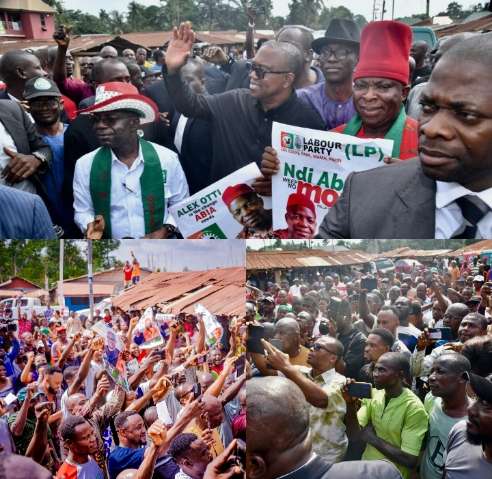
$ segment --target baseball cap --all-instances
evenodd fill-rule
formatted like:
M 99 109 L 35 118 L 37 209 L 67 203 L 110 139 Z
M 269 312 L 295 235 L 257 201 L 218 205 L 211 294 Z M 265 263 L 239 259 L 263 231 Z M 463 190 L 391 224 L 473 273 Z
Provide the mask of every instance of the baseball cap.
M 27 392 L 27 388 L 25 387 L 21 389 L 20 389 L 18 393 L 17 394 L 17 399 L 21 404 L 25 400 Z M 45 394 L 39 391 L 36 391 L 32 396 L 32 400 L 40 395 Z
M 43 77 L 35 77 L 26 81 L 24 89 L 23 95 L 26 100 L 29 100 L 40 97 L 61 97 L 61 94 L 57 86 L 51 79 Z
M 481 301 L 481 297 L 479 296 L 472 296 L 469 300 L 464 303 L 467 304 L 479 304 Z
M 475 277 L 474 275 L 473 282 L 484 282 L 485 280 L 483 275 L 476 275 Z
M 492 381 L 489 380 L 473 373 L 467 373 L 469 378 L 470 384 L 474 392 L 480 399 L 492 404 Z
M 265 296 L 259 300 L 262 302 L 266 302 L 275 303 L 275 301 L 273 297 L 269 296 Z

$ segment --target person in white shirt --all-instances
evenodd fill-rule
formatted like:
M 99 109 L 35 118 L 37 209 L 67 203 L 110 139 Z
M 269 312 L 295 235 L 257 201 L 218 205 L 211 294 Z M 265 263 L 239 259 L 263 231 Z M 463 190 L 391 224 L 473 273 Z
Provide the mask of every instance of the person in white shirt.
M 94 121 L 94 128 L 101 147 L 81 157 L 76 163 L 73 186 L 74 198 L 75 222 L 88 238 L 165 238 L 171 236 L 174 229 L 167 209 L 189 196 L 188 185 L 177 155 L 169 149 L 141 139 L 138 130 L 140 125 L 155 121 L 158 116 L 157 108 L 153 101 L 141 95 L 133 85 L 119 82 L 109 82 L 97 87 L 94 105 L 80 112 L 83 114 L 92 114 Z

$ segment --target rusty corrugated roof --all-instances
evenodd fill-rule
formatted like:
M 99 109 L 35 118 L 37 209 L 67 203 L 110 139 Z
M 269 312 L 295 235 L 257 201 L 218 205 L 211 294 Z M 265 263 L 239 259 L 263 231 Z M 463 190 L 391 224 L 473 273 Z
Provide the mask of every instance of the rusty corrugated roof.
M 122 293 L 113 300 L 113 305 L 125 310 L 132 309 L 142 309 L 150 306 L 159 305 L 167 312 L 172 313 L 182 312 L 193 313 L 195 304 L 202 303 L 212 314 L 235 315 L 244 315 L 245 291 L 245 268 L 222 268 L 208 271 L 170 273 L 166 272 L 158 273 L 153 273 L 145 278 L 137 285 Z
M 401 247 L 377 255 L 376 258 L 421 258 L 438 256 L 445 255 L 449 254 L 450 250 L 451 249 L 419 250 L 413 249 L 409 247 Z
M 486 250 L 492 250 L 492 240 L 483 240 L 456 250 L 449 253 L 449 256 L 460 256 L 466 254 L 466 255 L 473 254 L 479 254 Z
M 459 33 L 468 32 L 487 32 L 492 31 L 492 13 L 481 18 L 463 23 L 455 23 L 435 29 L 435 32 L 438 37 L 442 37 Z
M 356 250 L 333 252 L 323 250 L 309 249 L 298 251 L 278 251 L 248 252 L 246 257 L 247 269 L 253 270 L 297 268 L 312 267 L 340 266 L 356 264 L 361 264 L 369 262 L 372 258 L 371 254 Z
M 76 282 L 68 283 L 64 282 L 63 287 L 63 295 L 71 297 L 84 297 L 89 295 L 88 282 Z M 93 283 L 93 294 L 96 296 L 112 296 L 115 292 L 115 284 Z

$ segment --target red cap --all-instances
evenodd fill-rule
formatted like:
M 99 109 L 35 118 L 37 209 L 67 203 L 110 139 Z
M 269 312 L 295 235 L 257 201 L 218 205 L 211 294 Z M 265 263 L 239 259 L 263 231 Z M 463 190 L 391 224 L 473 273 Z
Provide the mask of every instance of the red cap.
M 372 22 L 365 26 L 361 34 L 360 53 L 360 58 L 355 70 L 353 79 L 372 77 L 378 77 L 392 79 L 400 82 L 406 86 L 409 81 L 409 57 L 412 40 L 412 32 L 410 27 L 403 23 L 395 21 L 379 21 Z
M 288 210 L 296 206 L 300 206 L 309 209 L 316 215 L 316 211 L 314 203 L 305 195 L 298 193 L 294 193 L 289 196 L 286 209 Z
M 62 332 L 66 331 L 66 327 L 64 326 L 60 326 L 56 328 L 57 333 L 58 332 Z
M 249 185 L 245 184 L 239 184 L 227 187 L 222 196 L 222 199 L 228 207 L 234 200 L 240 196 L 251 193 L 254 193 L 254 191 Z

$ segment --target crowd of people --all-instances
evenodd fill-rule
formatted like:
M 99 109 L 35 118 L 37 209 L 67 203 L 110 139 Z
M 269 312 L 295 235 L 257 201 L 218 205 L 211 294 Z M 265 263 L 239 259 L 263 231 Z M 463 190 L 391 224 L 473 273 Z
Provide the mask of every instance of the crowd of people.
M 247 286 L 246 315 L 248 322 L 247 354 L 253 365 L 252 378 L 247 381 L 248 455 L 248 478 L 376 478 L 431 479 L 484 478 L 492 476 L 492 276 L 487 260 L 469 256 L 463 261 L 458 258 L 434 259 L 405 273 L 392 271 L 370 274 L 356 267 L 287 270 L 278 284 L 273 277 L 251 273 Z
M 9 50 L 0 58 L 0 139 L 0 192 L 5 209 L 0 222 L 0 237 L 57 238 L 181 238 L 181 234 L 168 208 L 254 161 L 263 173 L 249 188 L 252 195 L 271 196 L 271 177 L 279 172 L 278 154 L 272 147 L 272 121 L 314 130 L 332 131 L 362 138 L 384 138 L 393 141 L 392 155 L 384 160 L 391 165 L 351 175 L 337 204 L 325 215 L 318 234 L 322 237 L 414 237 L 490 237 L 490 151 L 492 105 L 489 92 L 492 36 L 488 34 L 460 34 L 440 39 L 433 51 L 424 41 L 412 42 L 411 27 L 396 21 L 373 21 L 360 30 L 357 24 L 347 19 L 332 19 L 323 37 L 314 39 L 312 30 L 304 26 L 284 26 L 272 40 L 254 42 L 255 13 L 249 8 L 249 25 L 243 54 L 232 48 L 227 54 L 215 44 L 201 51 L 189 22 L 179 25 L 168 44 L 154 52 L 152 62 L 145 48 L 117 50 L 111 45 L 103 46 L 98 55 L 79 58 L 80 74 L 70 52 L 71 29 L 59 25 L 53 37 L 57 45 L 33 51 Z M 270 237 L 294 235 L 295 229 L 272 231 L 270 210 L 264 210 L 262 201 L 243 201 L 234 216 L 244 227 L 241 237 Z M 291 214 L 300 225 L 305 219 L 297 212 Z M 297 227 L 314 234 L 313 225 Z M 259 203 L 264 214 L 256 221 Z M 387 215 L 387 204 L 395 205 Z
M 245 384 L 247 369 L 244 352 L 246 328 L 243 317 L 213 316 L 214 332 L 207 331 L 207 318 L 200 314 L 164 314 L 159 307 L 126 311 L 113 306 L 103 311 L 96 310 L 93 319 L 73 311 L 66 318 L 56 309 L 47 307 L 44 314 L 18 312 L 18 320 L 12 320 L 13 312 L 7 308 L 0 312 L 0 474 L 2 478 L 113 479 L 205 479 L 244 478 L 246 429 Z

